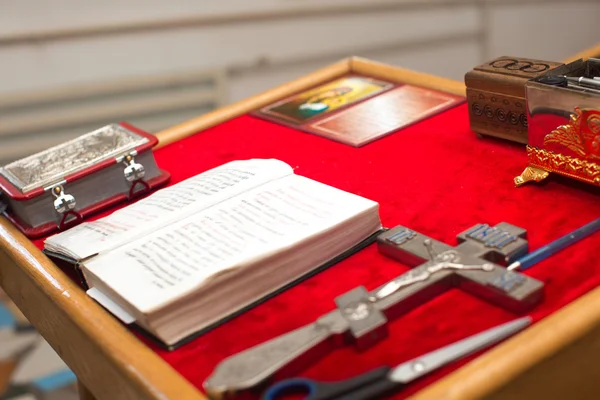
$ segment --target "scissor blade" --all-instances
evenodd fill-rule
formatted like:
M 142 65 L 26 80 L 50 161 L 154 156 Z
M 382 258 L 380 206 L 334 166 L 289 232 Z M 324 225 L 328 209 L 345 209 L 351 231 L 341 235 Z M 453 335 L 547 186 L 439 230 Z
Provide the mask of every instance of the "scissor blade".
M 475 352 L 500 341 L 506 338 L 528 326 L 532 321 L 530 317 L 524 317 L 498 326 L 490 329 L 424 355 L 399 365 L 392 370 L 389 375 L 390 380 L 402 383 L 407 383 L 431 372 L 451 362 L 467 356 Z

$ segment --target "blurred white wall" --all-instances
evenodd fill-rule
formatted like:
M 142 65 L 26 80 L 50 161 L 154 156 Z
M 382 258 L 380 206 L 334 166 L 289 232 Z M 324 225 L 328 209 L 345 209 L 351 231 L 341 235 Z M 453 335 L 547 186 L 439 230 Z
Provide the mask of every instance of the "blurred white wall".
M 0 0 L 0 161 L 68 137 L 109 120 L 126 119 L 150 131 L 155 131 L 225 103 L 238 100 L 300 76 L 346 56 L 357 55 L 400 66 L 460 80 L 475 65 L 498 56 L 511 55 L 557 61 L 600 42 L 597 25 L 600 14 L 600 1 L 508 0 L 297 0 L 109 0 L 97 1 L 67 0 Z M 175 79 L 190 74 L 199 76 L 198 81 Z M 32 143 L 28 148 L 20 145 L 25 139 Z M 195 86 L 199 91 L 192 93 L 185 88 Z

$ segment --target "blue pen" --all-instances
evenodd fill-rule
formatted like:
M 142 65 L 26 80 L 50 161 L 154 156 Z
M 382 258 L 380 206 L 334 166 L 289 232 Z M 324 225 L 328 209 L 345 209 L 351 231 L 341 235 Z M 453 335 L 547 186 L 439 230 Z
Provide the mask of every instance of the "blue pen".
M 522 257 L 508 266 L 507 269 L 512 270 L 518 269 L 522 271 L 558 252 L 570 245 L 600 230 L 600 218 L 599 218 L 591 222 L 556 240 L 542 247 L 537 250 Z

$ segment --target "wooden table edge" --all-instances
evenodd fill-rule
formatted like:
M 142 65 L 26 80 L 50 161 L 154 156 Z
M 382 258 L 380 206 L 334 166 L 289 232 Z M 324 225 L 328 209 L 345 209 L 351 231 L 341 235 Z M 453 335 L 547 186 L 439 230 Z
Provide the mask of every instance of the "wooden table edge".
M 92 300 L 4 218 L 0 218 L 0 284 L 21 310 L 65 361 L 87 388 L 97 396 L 132 399 L 204 399 L 201 393 Z M 487 397 L 510 389 L 511 383 L 523 376 L 534 376 L 542 367 L 568 353 L 575 343 L 597 339 L 600 317 L 600 288 L 594 290 L 526 330 L 492 349 L 461 368 L 429 386 L 415 395 L 415 399 L 459 399 Z M 375 78 L 411 83 L 464 95 L 465 89 L 461 82 L 376 63 L 362 58 L 352 57 L 331 65 L 299 79 L 163 131 L 157 134 L 161 146 L 176 141 L 267 104 L 277 99 L 311 87 L 321 82 L 350 73 L 367 74 Z M 83 334 L 83 339 L 75 335 L 66 341 L 60 335 L 68 335 L 70 329 Z M 35 306 L 46 301 L 47 310 Z
M 591 58 L 596 58 L 600 57 L 600 42 L 599 44 L 584 50 L 568 58 L 563 61 L 565 63 L 570 63 L 579 59 L 581 59 L 585 60 Z
M 205 399 L 202 394 L 155 353 L 139 340 L 125 327 L 98 305 L 4 217 L 0 217 L 0 285 L 34 326 L 72 370 L 84 386 L 97 396 L 122 399 L 165 399 L 198 400 Z

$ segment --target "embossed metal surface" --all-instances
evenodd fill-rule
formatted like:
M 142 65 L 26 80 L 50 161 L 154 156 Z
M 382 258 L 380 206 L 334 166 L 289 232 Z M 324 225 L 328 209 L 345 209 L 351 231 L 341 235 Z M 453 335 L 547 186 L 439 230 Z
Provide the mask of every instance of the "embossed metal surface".
M 147 138 L 137 134 L 117 124 L 111 124 L 72 140 L 12 163 L 0 168 L 0 173 L 24 194 L 34 189 L 46 186 L 62 179 L 66 176 L 86 169 L 98 163 L 122 154 L 148 142 Z

